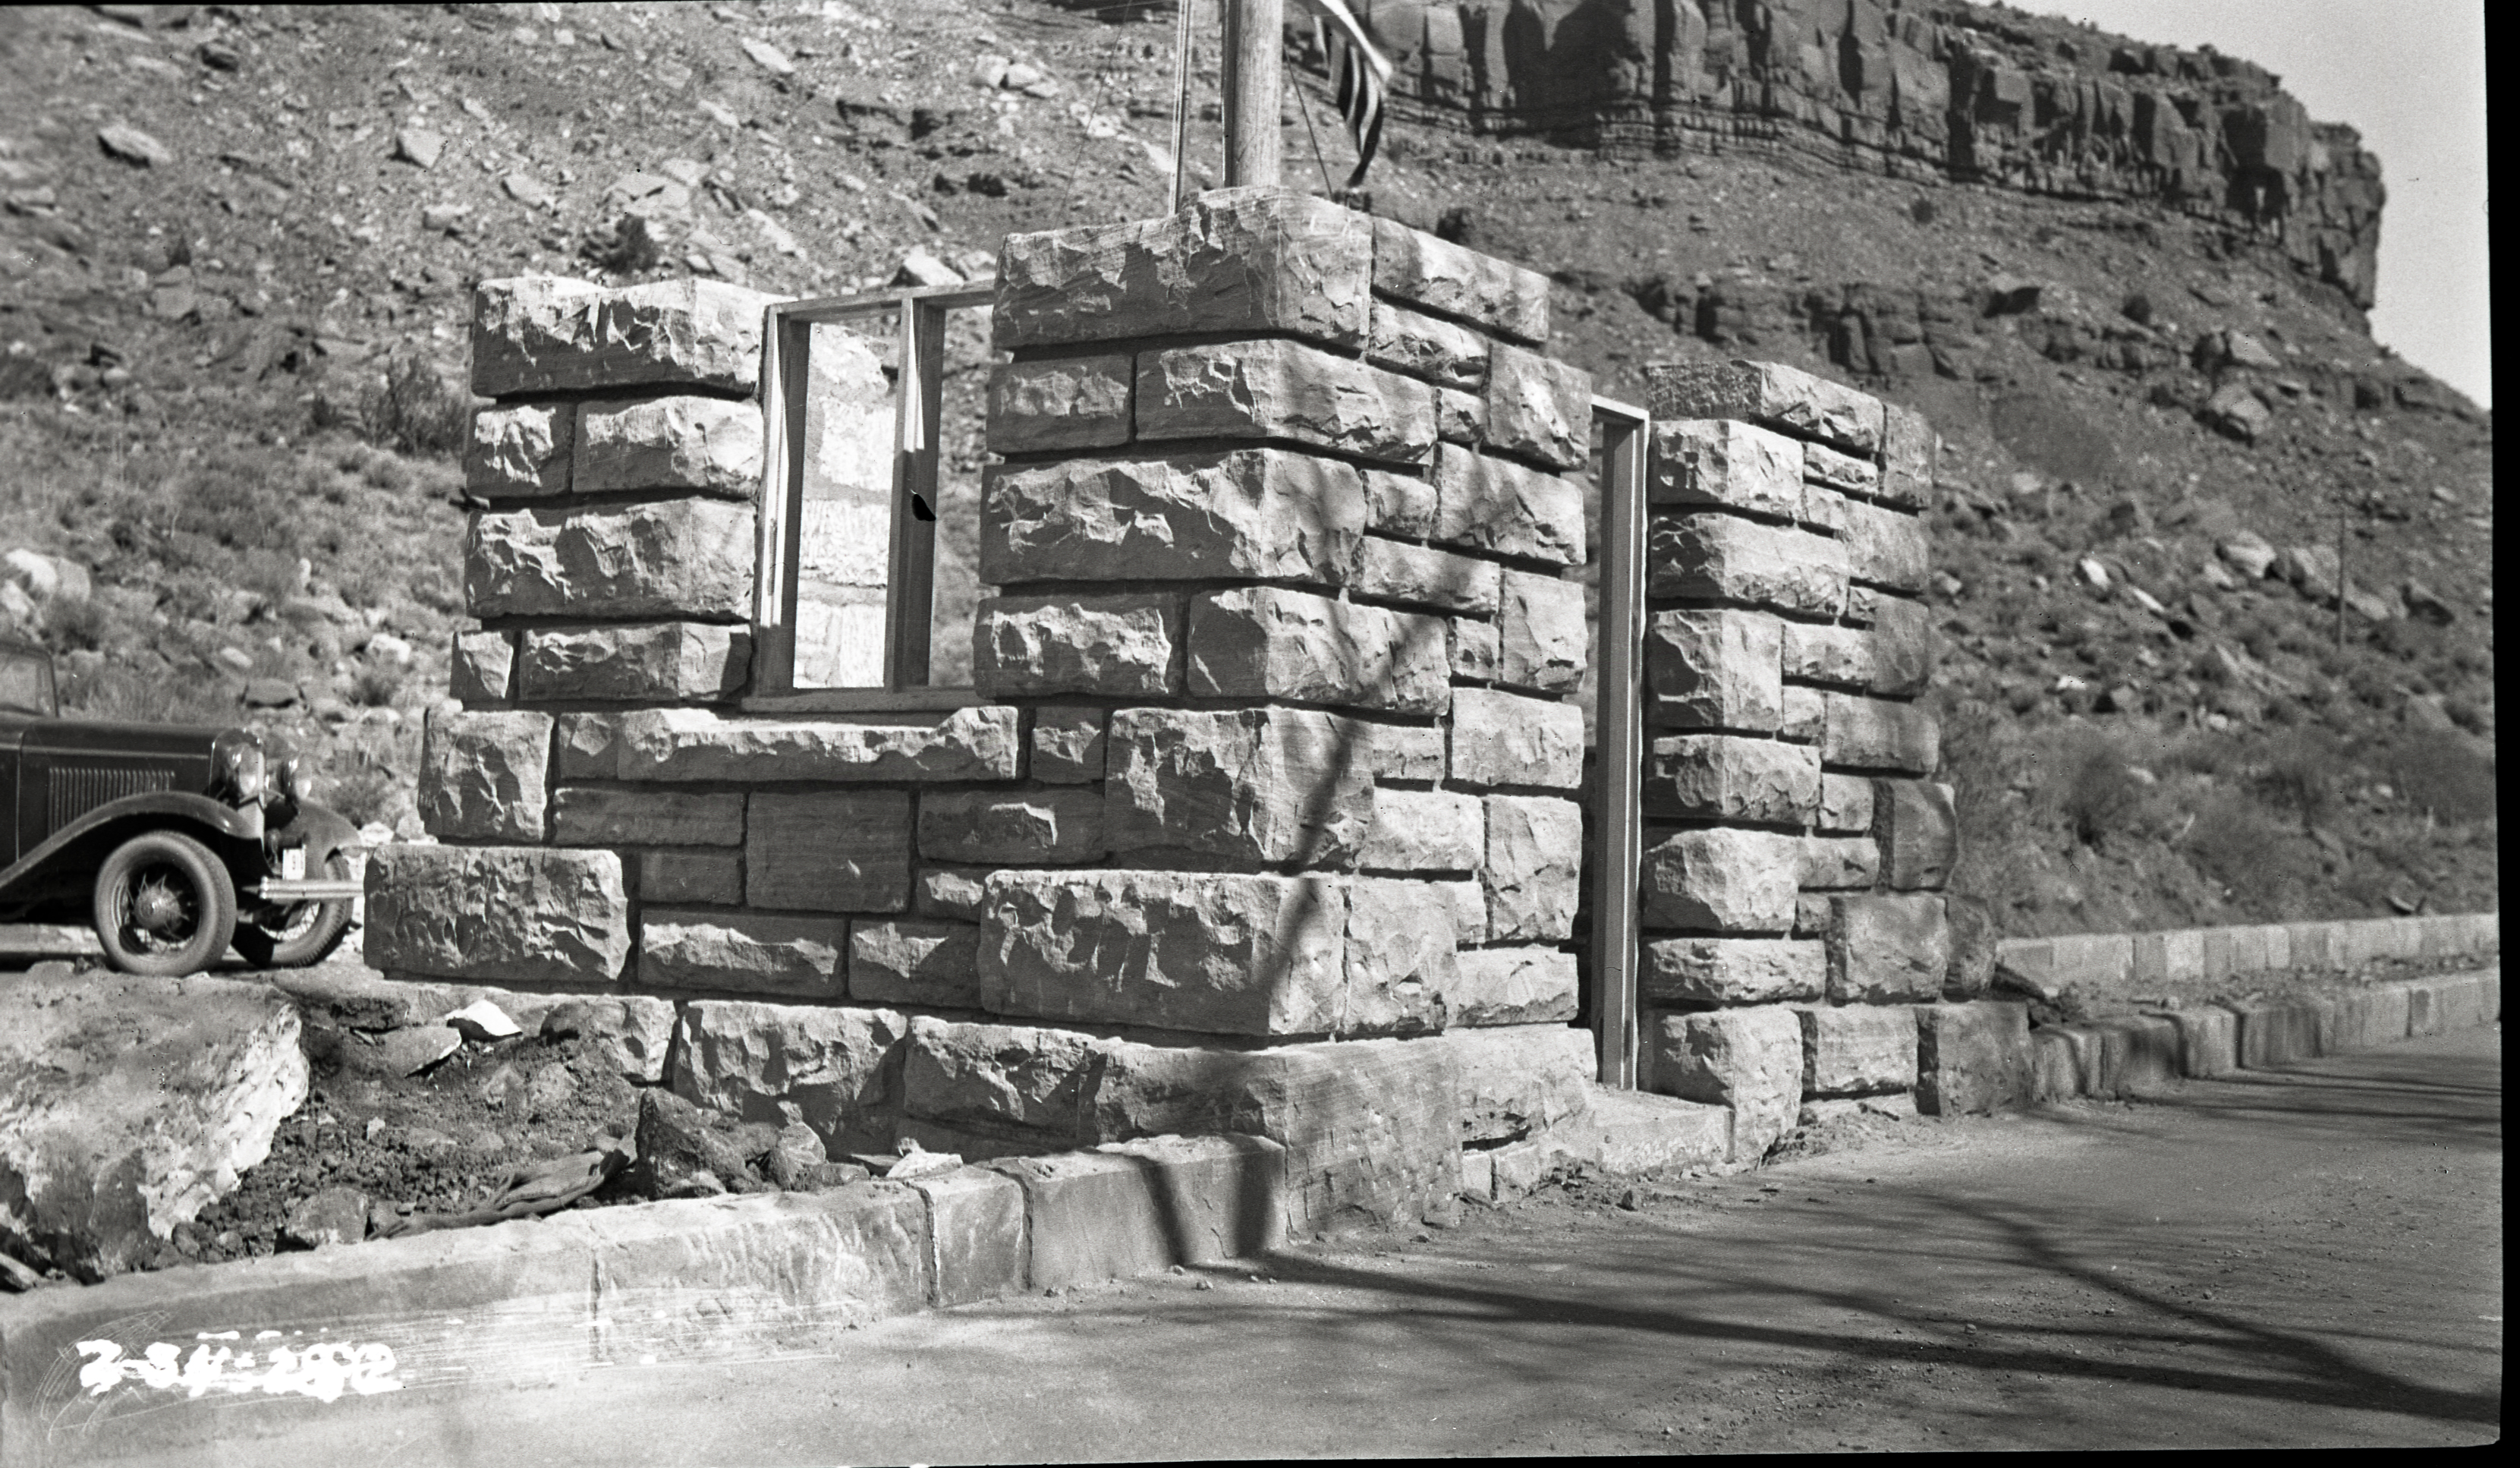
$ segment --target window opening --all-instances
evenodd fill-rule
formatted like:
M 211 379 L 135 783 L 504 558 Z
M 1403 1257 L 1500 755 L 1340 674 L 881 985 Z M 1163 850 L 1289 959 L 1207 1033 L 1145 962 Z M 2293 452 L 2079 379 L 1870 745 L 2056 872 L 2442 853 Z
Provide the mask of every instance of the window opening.
M 971 629 L 984 589 L 977 577 L 979 485 L 985 470 L 985 393 L 995 356 L 988 344 L 988 288 L 956 288 L 782 303 L 769 310 L 764 385 L 766 428 L 756 655 L 761 665 L 752 705 L 797 708 L 939 707 L 971 702 Z

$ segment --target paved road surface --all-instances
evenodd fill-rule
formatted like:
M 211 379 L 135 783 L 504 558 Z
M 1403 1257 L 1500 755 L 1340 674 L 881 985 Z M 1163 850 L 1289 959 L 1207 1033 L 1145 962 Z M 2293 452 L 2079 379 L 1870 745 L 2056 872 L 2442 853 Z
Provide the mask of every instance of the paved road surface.
M 2503 1365 L 2499 1032 L 2488 1029 L 2182 1089 L 2142 1105 L 2082 1103 L 2030 1117 L 1897 1126 L 1895 1137 L 1725 1180 L 1647 1189 L 1625 1211 L 1614 1189 L 1557 1190 L 1464 1224 L 1310 1247 L 1248 1271 L 1216 1270 L 890 1321 L 835 1337 L 826 1355 L 737 1364 L 624 1367 L 495 1390 L 312 1403 L 240 1403 L 224 1442 L 183 1453 L 183 1463 L 751 1464 L 1302 1455 L 2478 1444 L 2498 1438 Z

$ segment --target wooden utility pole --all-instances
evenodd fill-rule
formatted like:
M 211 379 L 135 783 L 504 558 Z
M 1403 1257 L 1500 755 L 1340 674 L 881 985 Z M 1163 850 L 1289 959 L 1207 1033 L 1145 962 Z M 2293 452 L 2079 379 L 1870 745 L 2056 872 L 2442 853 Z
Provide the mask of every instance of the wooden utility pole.
M 1283 87 L 1282 74 L 1283 0 L 1222 0 L 1224 36 L 1222 87 L 1226 152 L 1225 186 L 1277 185 L 1281 182 L 1282 149 L 1279 123 Z

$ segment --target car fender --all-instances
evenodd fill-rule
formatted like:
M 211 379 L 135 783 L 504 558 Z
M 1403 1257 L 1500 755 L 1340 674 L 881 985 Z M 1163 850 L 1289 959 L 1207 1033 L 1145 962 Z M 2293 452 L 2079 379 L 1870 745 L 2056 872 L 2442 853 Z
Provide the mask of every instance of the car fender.
M 187 834 L 208 837 L 214 850 L 230 851 L 238 843 L 258 849 L 265 829 L 260 805 L 235 806 L 202 794 L 161 790 L 124 797 L 87 810 L 0 873 L 0 892 L 4 892 L 22 878 L 44 870 L 68 853 L 116 827 L 187 830 Z
M 266 836 L 266 848 L 274 853 L 296 845 L 306 849 L 310 874 L 336 853 L 363 845 L 357 828 L 345 817 L 330 808 L 303 802 L 297 803 L 290 820 Z

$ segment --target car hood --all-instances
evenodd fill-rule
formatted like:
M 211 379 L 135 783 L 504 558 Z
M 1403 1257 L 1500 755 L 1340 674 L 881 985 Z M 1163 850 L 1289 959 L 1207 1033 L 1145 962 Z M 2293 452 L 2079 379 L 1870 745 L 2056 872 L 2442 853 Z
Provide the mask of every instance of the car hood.
M 87 719 L 39 719 L 26 722 L 19 729 L 21 751 L 60 753 L 84 756 L 114 755 L 206 757 L 221 735 L 243 732 L 218 726 L 163 724 Z

